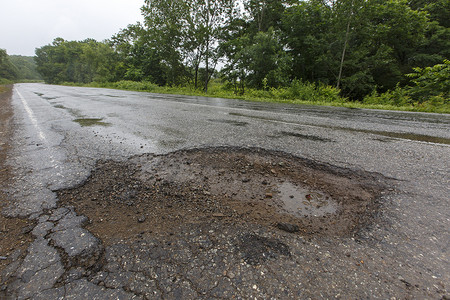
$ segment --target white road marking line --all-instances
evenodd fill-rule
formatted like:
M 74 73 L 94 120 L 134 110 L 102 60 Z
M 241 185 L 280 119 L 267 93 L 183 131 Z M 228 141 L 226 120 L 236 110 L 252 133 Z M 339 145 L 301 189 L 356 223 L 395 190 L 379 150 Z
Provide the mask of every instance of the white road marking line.
M 37 132 L 39 137 L 43 144 L 45 144 L 47 149 L 49 150 L 49 156 L 50 162 L 53 168 L 58 168 L 58 165 L 54 157 L 51 153 L 48 140 L 45 134 L 39 125 L 35 116 L 32 110 L 28 104 L 26 100 L 18 90 L 16 87 L 15 90 L 21 100 L 26 112 L 32 123 Z
M 19 91 L 18 91 L 16 87 L 15 90 L 21 100 L 22 103 L 33 125 L 38 133 L 39 137 L 43 143 L 48 144 L 47 141 L 46 135 L 45 134 L 40 127 L 36 119 L 32 110 L 29 106 L 26 100 Z

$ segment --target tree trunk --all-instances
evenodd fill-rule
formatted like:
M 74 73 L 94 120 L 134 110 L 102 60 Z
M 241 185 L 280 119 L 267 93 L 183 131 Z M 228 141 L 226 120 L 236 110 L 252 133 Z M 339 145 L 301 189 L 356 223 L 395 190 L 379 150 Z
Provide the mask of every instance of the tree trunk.
M 343 65 L 345 57 L 346 49 L 348 43 L 348 39 L 350 27 L 350 19 L 348 20 L 345 38 L 343 50 L 341 58 L 340 67 L 337 82 L 336 88 L 339 89 L 342 76 Z
M 195 65 L 195 76 L 194 83 L 195 89 L 197 89 L 198 83 L 198 75 L 199 65 L 197 62 Z
M 210 15 L 209 17 L 210 9 L 210 4 L 209 0 L 207 0 L 207 25 L 206 49 L 205 58 L 206 58 L 205 63 L 205 69 L 206 73 L 205 80 L 205 85 L 204 90 L 206 94 L 208 91 L 209 71 L 209 47 L 210 31 L 209 33 L 210 27 Z
M 206 53 L 205 58 L 206 56 L 205 67 L 205 73 L 206 71 L 205 78 L 205 85 L 204 90 L 206 94 L 208 91 L 209 72 L 209 36 L 207 39 Z

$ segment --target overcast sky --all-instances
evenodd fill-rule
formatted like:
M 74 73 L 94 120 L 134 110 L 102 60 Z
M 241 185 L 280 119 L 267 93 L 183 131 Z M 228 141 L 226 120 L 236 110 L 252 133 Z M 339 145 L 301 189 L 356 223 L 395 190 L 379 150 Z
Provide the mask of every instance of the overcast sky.
M 91 38 L 101 41 L 109 38 L 127 25 L 142 21 L 140 7 L 144 4 L 144 0 L 22 0 L 0 0 L 0 48 L 5 49 L 9 55 L 17 55 L 34 56 L 35 49 L 51 43 L 57 36 L 67 40 L 83 40 L 87 38 Z

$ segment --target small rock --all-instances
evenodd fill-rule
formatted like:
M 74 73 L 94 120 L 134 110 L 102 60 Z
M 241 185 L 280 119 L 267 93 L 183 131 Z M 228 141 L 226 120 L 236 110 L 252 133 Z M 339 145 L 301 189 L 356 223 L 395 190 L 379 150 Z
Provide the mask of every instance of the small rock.
M 271 193 L 266 193 L 265 196 L 267 198 L 272 198 L 273 196 L 273 194 Z
M 227 216 L 221 213 L 215 213 L 211 215 L 214 217 L 225 217 Z
M 34 228 L 34 226 L 32 225 L 31 225 L 24 227 L 22 230 L 22 234 L 27 234 L 31 232 Z
M 233 279 L 235 276 L 236 275 L 232 272 L 230 270 L 227 274 L 230 279 Z
M 147 216 L 143 215 L 138 218 L 138 222 L 141 223 L 145 222 L 146 218 L 146 217 Z
M 280 229 L 281 230 L 291 233 L 299 232 L 300 230 L 299 226 L 294 224 L 286 223 L 285 223 L 280 222 L 276 224 L 276 227 Z

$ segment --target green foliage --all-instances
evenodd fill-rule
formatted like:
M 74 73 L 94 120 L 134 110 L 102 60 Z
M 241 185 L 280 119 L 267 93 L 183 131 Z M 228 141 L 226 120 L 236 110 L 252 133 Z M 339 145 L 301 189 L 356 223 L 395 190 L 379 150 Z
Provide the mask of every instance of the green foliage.
M 413 85 L 401 88 L 398 84 L 394 90 L 389 90 L 383 93 L 378 93 L 375 89 L 371 94 L 364 97 L 363 103 L 374 105 L 388 105 L 398 107 L 411 107 L 416 110 L 427 111 L 433 111 L 450 112 L 450 101 L 449 97 L 450 91 L 450 61 L 445 60 L 443 64 L 438 64 L 432 67 L 420 68 L 414 68 L 414 73 L 406 74 L 411 80 Z
M 293 102 L 324 103 L 335 105 L 368 105 L 430 110 L 435 107 L 445 110 L 448 103 L 448 60 L 450 56 L 449 0 L 399 0 L 207 0 L 169 1 L 146 0 L 142 10 L 145 22 L 130 25 L 105 42 L 98 42 L 94 40 L 68 41 L 58 38 L 52 44 L 36 49 L 37 68 L 47 83 L 74 82 L 123 89 L 158 92 L 182 92 L 188 94 L 202 94 L 200 90 L 218 96 Z M 223 66 L 220 72 L 221 85 L 215 79 L 217 65 Z
M 380 94 L 375 90 L 369 95 L 365 96 L 362 102 L 366 104 L 380 104 L 384 105 L 403 106 L 408 105 L 412 103 L 412 101 L 406 89 L 402 89 L 398 84 L 394 90 L 389 90 L 385 92 Z
M 10 55 L 9 57 L 11 62 L 17 69 L 17 80 L 20 81 L 26 80 L 30 81 L 38 81 L 42 80 L 42 76 L 38 73 L 36 63 L 34 59 L 34 57 L 30 57 L 17 55 Z
M 421 103 L 427 101 L 432 101 L 432 103 L 440 103 L 442 101 L 449 103 L 450 93 L 450 61 L 445 59 L 443 64 L 438 64 L 431 67 L 419 68 L 421 67 L 414 68 L 414 73 L 407 74 L 408 77 L 412 79 L 412 83 L 414 84 L 409 91 L 412 97 Z
M 283 18 L 283 30 L 285 34 L 285 40 L 294 59 L 293 71 L 292 75 L 309 81 L 317 81 L 335 85 L 339 81 L 343 94 L 355 99 L 361 99 L 376 86 L 382 91 L 394 88 L 397 82 L 405 82 L 403 74 L 412 68 L 417 52 L 425 38 L 425 33 L 430 24 L 425 13 L 411 9 L 405 0 L 365 0 L 338 0 L 333 2 L 317 1 L 304 1 L 287 9 Z
M 6 50 L 0 49 L 0 80 L 2 80 L 5 82 L 11 81 L 17 79 L 18 74 L 17 76 L 18 71 L 16 67 L 12 64 L 8 55 L 7 54 Z
M 92 39 L 87 39 L 83 41 L 66 41 L 60 38 L 56 38 L 52 45 L 47 45 L 40 48 L 36 49 L 36 59 L 37 69 L 47 83 L 75 82 L 84 83 L 88 83 L 94 81 L 112 81 L 116 80 L 121 65 L 117 63 L 117 55 L 109 44 L 96 41 Z

